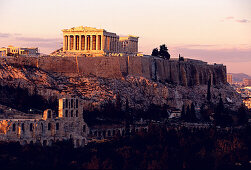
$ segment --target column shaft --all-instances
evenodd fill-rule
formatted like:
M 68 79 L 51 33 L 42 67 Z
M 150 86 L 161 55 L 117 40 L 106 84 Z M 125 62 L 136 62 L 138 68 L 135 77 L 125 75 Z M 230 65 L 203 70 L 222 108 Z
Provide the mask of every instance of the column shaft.
M 73 35 L 73 50 L 76 50 L 76 35 Z

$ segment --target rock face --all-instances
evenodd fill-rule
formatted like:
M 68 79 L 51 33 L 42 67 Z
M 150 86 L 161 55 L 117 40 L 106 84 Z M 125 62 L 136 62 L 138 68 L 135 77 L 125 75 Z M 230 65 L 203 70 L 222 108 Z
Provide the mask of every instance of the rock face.
M 38 68 L 33 66 L 36 65 L 33 58 L 27 58 L 25 63 L 22 58 L 18 59 L 11 58 L 2 62 L 0 66 L 0 81 L 2 84 L 27 88 L 31 93 L 35 87 L 38 91 L 38 93 L 47 98 L 51 96 L 63 97 L 72 95 L 76 95 L 85 100 L 84 105 L 85 108 L 95 107 L 98 108 L 109 99 L 115 102 L 117 96 L 119 93 L 124 108 L 127 99 L 130 107 L 145 110 L 151 103 L 159 105 L 167 104 L 174 107 L 181 109 L 183 104 L 194 102 L 199 107 L 206 99 L 208 78 L 211 76 L 212 84 L 212 101 L 216 104 L 219 100 L 220 93 L 226 103 L 226 96 L 234 102 L 228 105 L 234 108 L 241 104 L 241 98 L 226 82 L 226 68 L 221 65 L 208 65 L 202 62 L 188 61 L 183 62 L 162 60 L 158 59 L 142 57 L 132 59 L 128 57 L 126 62 L 124 62 L 125 58 L 118 58 L 110 63 L 111 58 L 81 58 L 82 63 L 78 62 L 78 66 L 75 71 L 75 60 L 67 58 L 57 58 L 47 57 L 49 58 L 36 59 Z M 53 63 L 54 59 L 56 64 Z
M 201 61 L 188 59 L 184 61 L 170 60 L 165 60 L 151 56 L 135 57 L 126 56 L 120 57 L 80 57 L 76 56 L 74 57 L 41 57 L 37 58 L 33 57 L 25 58 L 26 57 L 10 58 L 1 58 L 0 61 L 8 65 L 13 64 L 17 66 L 21 66 L 25 65 L 39 68 L 48 72 L 61 73 L 77 73 L 88 77 L 93 76 L 104 78 L 123 78 L 127 76 L 137 76 L 144 77 L 151 80 L 158 81 L 165 83 L 166 82 L 178 85 L 187 86 L 204 85 L 208 83 L 209 78 L 213 79 L 212 80 L 212 84 L 216 85 L 221 83 L 226 85 L 226 67 L 222 65 L 216 65 L 218 64 L 210 65 Z

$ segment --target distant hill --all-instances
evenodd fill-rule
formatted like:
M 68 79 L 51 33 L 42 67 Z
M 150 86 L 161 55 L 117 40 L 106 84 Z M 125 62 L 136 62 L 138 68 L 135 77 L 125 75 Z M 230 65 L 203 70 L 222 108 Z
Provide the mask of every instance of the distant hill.
M 233 80 L 235 82 L 241 82 L 244 78 L 248 78 L 251 79 L 251 76 L 248 75 L 243 73 L 229 73 L 232 74 Z

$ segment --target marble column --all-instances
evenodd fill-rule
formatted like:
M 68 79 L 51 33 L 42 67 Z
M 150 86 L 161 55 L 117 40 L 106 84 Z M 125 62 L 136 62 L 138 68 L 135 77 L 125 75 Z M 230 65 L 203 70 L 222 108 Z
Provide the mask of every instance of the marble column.
M 98 46 L 99 44 L 99 37 L 100 36 L 96 35 L 96 50 L 99 50 Z
M 76 35 L 73 35 L 73 50 L 76 50 Z
M 81 51 L 81 44 L 82 40 L 81 39 L 81 35 L 77 35 L 79 36 L 79 49 L 77 50 Z
M 63 43 L 63 51 L 67 50 L 66 49 L 65 45 L 66 47 L 66 36 L 64 36 Z
M 87 35 L 85 33 L 85 43 L 84 50 L 88 50 L 87 47 L 87 43 L 88 43 L 87 39 Z
M 70 49 L 71 44 L 70 41 L 71 43 L 71 38 L 69 34 L 68 36 L 68 52 Z

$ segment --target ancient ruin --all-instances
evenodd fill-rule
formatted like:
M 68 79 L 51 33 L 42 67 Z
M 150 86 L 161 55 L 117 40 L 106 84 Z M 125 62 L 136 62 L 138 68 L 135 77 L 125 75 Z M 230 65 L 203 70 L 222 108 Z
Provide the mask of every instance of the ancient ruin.
M 4 48 L 6 47 L 0 48 L 0 55 L 1 57 L 14 56 L 16 55 L 17 56 L 34 57 L 38 57 L 39 55 L 38 49 L 37 47 L 33 48 L 29 48 L 19 47 L 8 46 L 8 47 Z
M 0 119 L 0 141 L 13 142 L 20 142 L 21 145 L 28 144 L 42 144 L 43 146 L 52 145 L 53 142 L 72 139 L 75 147 L 83 146 L 87 144 L 87 135 L 89 131 L 88 127 L 83 118 L 81 103 L 78 98 L 63 98 L 59 100 L 59 109 L 57 113 L 54 112 L 50 109 L 45 110 L 43 114 L 40 119 L 36 118 L 30 119 Z
M 125 54 L 132 55 L 137 55 L 138 51 L 138 37 L 130 35 L 126 37 L 120 37 L 115 33 L 109 32 L 103 29 L 98 29 L 89 27 L 85 27 L 81 26 L 79 27 L 74 27 L 70 29 L 66 29 L 62 30 L 63 32 L 63 52 L 68 52 L 82 54 L 89 56 L 93 56 L 114 55 L 121 55 Z

